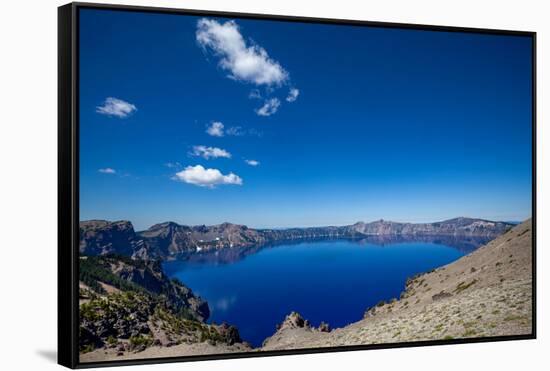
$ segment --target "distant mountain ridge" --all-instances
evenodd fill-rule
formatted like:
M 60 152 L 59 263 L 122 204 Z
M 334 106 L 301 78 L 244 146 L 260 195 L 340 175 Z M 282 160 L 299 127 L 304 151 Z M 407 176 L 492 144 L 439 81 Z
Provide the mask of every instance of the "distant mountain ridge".
M 380 220 L 368 223 L 360 222 L 346 226 L 337 226 L 279 229 L 255 229 L 242 225 L 227 223 L 209 226 L 188 226 L 170 222 L 156 224 L 144 231 L 135 232 L 131 221 L 118 221 L 92 220 L 80 222 L 80 239 L 79 248 L 82 255 L 98 255 L 115 254 L 142 259 L 167 259 L 174 258 L 181 254 L 227 248 L 244 248 L 282 241 L 328 238 L 358 238 L 372 236 L 433 236 L 496 237 L 512 228 L 514 224 L 471 218 L 460 217 L 439 222 L 429 223 L 405 223 Z
M 513 225 L 509 223 L 462 217 L 459 217 L 439 222 L 427 223 L 403 223 L 381 220 L 369 223 L 359 222 L 351 226 L 354 231 L 367 235 L 437 235 L 465 235 L 488 236 L 498 235 L 511 228 Z

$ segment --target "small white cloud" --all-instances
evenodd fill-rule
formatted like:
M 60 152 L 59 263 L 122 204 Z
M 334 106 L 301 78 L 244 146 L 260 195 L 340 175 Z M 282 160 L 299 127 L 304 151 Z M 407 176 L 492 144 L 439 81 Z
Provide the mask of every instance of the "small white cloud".
M 197 24 L 196 39 L 200 46 L 205 49 L 209 49 L 220 58 L 219 62 L 219 66 L 223 69 L 229 72 L 229 77 L 233 79 L 250 83 L 257 85 L 280 85 L 288 80 L 288 72 L 276 61 L 270 58 L 267 52 L 262 47 L 251 42 L 247 43 L 240 32 L 239 27 L 235 21 L 228 21 L 224 23 L 220 23 L 212 19 L 201 18 Z
M 206 133 L 212 136 L 219 137 L 223 137 L 224 135 L 224 127 L 223 123 L 219 122 L 214 122 L 209 126 L 207 128 Z
M 258 89 L 254 89 L 252 90 L 251 90 L 248 97 L 250 98 L 248 99 L 262 99 L 262 96 L 259 90 Z
M 201 145 L 197 145 L 199 146 L 194 146 L 191 155 L 201 157 L 205 159 L 216 158 L 231 158 L 231 153 L 223 149 L 215 147 L 209 147 Z
M 259 137 L 263 137 L 263 132 L 258 130 L 254 128 L 252 128 L 247 131 L 248 135 L 253 136 Z
M 164 164 L 166 167 L 171 168 L 177 168 L 181 167 L 181 164 L 178 162 L 168 162 Z
M 137 110 L 136 106 L 130 103 L 120 99 L 112 97 L 107 97 L 102 105 L 96 107 L 96 112 L 104 115 L 117 117 L 120 118 L 126 118 Z
M 300 93 L 299 89 L 295 88 L 293 88 L 289 90 L 289 93 L 286 99 L 287 102 L 292 102 L 296 101 Z
M 262 116 L 269 116 L 277 112 L 278 109 L 280 105 L 280 100 L 276 98 L 270 98 L 264 102 L 264 105 L 256 110 L 257 115 Z
M 243 180 L 238 175 L 231 173 L 224 175 L 217 169 L 210 168 L 206 169 L 200 165 L 188 166 L 183 170 L 175 174 L 173 178 L 175 180 L 202 187 L 213 188 L 218 185 L 243 185 Z
M 234 127 L 230 127 L 226 130 L 226 134 L 229 136 L 243 136 L 247 133 L 243 130 L 243 128 L 239 126 L 232 126 Z
M 98 169 L 98 172 L 105 174 L 115 174 L 116 172 L 116 170 L 112 168 L 102 168 Z
M 252 160 L 246 159 L 245 161 L 248 165 L 252 166 L 256 166 L 260 165 L 260 162 L 256 160 Z
M 218 137 L 229 136 L 243 136 L 247 135 L 256 136 L 261 136 L 261 133 L 254 129 L 246 129 L 241 126 L 236 126 L 226 127 L 220 122 L 213 122 L 211 125 L 207 126 L 206 133 L 212 136 Z

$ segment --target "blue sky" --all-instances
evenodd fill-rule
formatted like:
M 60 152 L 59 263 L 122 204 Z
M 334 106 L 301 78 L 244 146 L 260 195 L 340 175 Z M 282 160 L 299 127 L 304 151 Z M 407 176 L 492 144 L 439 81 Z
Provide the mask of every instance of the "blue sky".
M 309 24 L 83 9 L 80 18 L 80 219 L 131 220 L 138 230 L 169 219 L 183 224 L 216 224 L 226 221 L 257 227 L 340 225 L 379 219 L 420 222 L 467 216 L 499 220 L 523 220 L 531 215 L 531 43 L 528 37 L 438 32 L 367 27 Z

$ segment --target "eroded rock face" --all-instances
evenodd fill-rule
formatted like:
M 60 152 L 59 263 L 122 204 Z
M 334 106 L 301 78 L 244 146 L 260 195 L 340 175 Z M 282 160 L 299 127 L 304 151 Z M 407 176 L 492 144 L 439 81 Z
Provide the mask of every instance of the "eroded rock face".
M 127 221 L 110 222 L 102 220 L 93 220 L 80 222 L 80 237 L 79 250 L 82 255 L 94 255 L 117 254 L 129 256 L 133 254 L 136 244 L 135 232 L 131 223 Z
M 228 223 L 210 226 L 185 226 L 170 222 L 155 225 L 147 230 L 137 233 L 144 241 L 145 246 L 156 256 L 165 257 L 172 256 L 176 256 L 180 254 L 198 251 L 205 251 L 226 248 L 231 248 L 248 247 L 262 244 L 267 242 L 266 237 L 258 231 L 245 226 Z

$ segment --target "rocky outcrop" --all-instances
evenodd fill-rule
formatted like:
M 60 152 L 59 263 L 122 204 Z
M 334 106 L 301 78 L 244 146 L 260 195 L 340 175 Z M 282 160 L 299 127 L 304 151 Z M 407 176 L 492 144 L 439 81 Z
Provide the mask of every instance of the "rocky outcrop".
M 285 320 L 274 335 L 264 341 L 262 350 L 296 349 L 434 340 L 531 334 L 533 317 L 532 254 L 532 220 L 527 220 L 475 251 L 447 265 L 409 279 L 401 296 L 367 309 L 362 320 L 342 328 L 335 329 L 328 333 L 313 331 L 308 327 L 295 325 L 308 322 L 291 314 L 291 321 Z
M 329 325 L 323 322 L 321 324 L 318 328 L 312 326 L 309 321 L 305 319 L 297 312 L 291 312 L 281 323 L 276 326 L 276 331 L 274 335 L 264 340 L 261 350 L 270 349 L 274 343 L 281 348 L 277 349 L 292 349 L 296 343 L 308 343 L 319 336 L 330 333 L 331 330 Z
M 105 294 L 104 284 L 121 291 L 129 291 L 147 294 L 163 301 L 163 304 L 176 312 L 185 312 L 188 317 L 201 321 L 207 320 L 210 313 L 207 302 L 197 296 L 186 286 L 177 280 L 168 278 L 163 272 L 159 261 L 142 261 L 120 256 L 101 256 L 99 257 L 84 257 L 80 259 L 80 265 L 79 269 L 80 281 L 97 294 Z
M 322 322 L 318 328 L 313 327 L 308 320 L 304 319 L 299 313 L 295 312 L 291 312 L 290 314 L 285 317 L 284 321 L 276 326 L 277 331 L 282 331 L 296 329 L 305 329 L 313 331 L 327 332 L 331 331 L 329 323 Z
M 281 330 L 301 328 L 311 329 L 311 325 L 310 325 L 309 321 L 305 320 L 304 319 L 299 313 L 295 312 L 291 312 L 290 314 L 286 316 L 283 322 L 277 325 L 277 330 Z
M 208 304 L 182 283 L 176 280 L 171 280 L 161 271 L 160 261 L 144 261 L 118 256 L 107 255 L 81 257 L 79 270 L 80 278 L 80 350 L 82 354 L 97 352 L 115 357 L 136 354 L 152 347 L 166 348 L 183 344 L 199 344 L 206 343 L 214 347 L 219 346 L 245 350 L 251 347 L 242 341 L 236 327 L 226 324 L 208 324 L 204 322 L 209 316 Z
M 124 221 L 110 222 L 102 220 L 92 220 L 80 222 L 80 240 L 79 247 L 81 255 L 102 255 L 109 254 L 132 255 L 138 244 L 133 226 L 130 221 Z
M 254 229 L 241 225 L 226 223 L 210 226 L 186 226 L 171 222 L 157 224 L 144 231 L 135 232 L 130 222 L 124 221 L 113 222 L 93 220 L 80 223 L 80 251 L 82 255 L 102 255 L 115 253 L 143 260 L 176 258 L 186 254 L 224 249 L 233 249 L 254 248 L 263 245 L 285 241 L 301 241 L 307 239 L 348 238 L 360 239 L 364 238 L 385 240 L 404 238 L 429 239 L 440 238 L 493 238 L 510 229 L 512 225 L 507 223 L 468 218 L 456 218 L 450 220 L 434 223 L 400 223 L 382 220 L 369 223 L 359 222 L 349 226 L 338 227 L 334 226 L 309 228 L 273 229 Z

